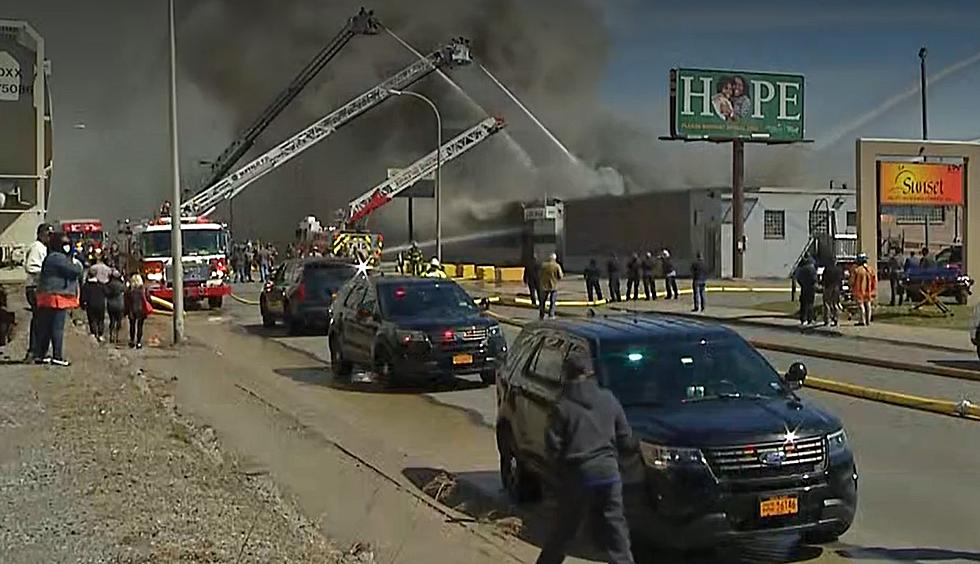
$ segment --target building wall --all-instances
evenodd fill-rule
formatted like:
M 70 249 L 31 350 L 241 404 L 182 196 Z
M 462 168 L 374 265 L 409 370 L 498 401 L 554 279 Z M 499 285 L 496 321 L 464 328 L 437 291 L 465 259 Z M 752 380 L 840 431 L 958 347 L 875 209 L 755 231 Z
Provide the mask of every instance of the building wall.
M 854 228 L 847 228 L 847 211 L 856 212 L 856 199 L 852 191 L 814 192 L 775 192 L 757 191 L 746 196 L 757 200 L 745 221 L 746 249 L 744 256 L 745 278 L 788 278 L 791 270 L 809 240 L 809 214 L 816 199 L 826 197 L 832 203 L 838 196 L 844 201 L 833 216 L 836 220 L 837 233 L 855 232 Z M 732 225 L 726 222 L 721 229 L 722 277 L 732 277 Z M 785 236 L 780 239 L 765 239 L 765 215 L 766 210 L 783 211 L 785 219 Z

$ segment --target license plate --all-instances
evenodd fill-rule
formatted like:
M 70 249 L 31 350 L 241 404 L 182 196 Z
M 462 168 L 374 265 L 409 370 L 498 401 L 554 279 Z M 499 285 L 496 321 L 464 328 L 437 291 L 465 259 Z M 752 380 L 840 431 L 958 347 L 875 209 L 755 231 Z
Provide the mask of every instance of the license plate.
M 464 365 L 473 363 L 473 356 L 470 354 L 455 354 L 453 357 L 453 365 Z
M 760 501 L 760 517 L 771 517 L 787 515 L 794 515 L 798 513 L 798 498 L 795 496 L 782 496 L 771 498 Z

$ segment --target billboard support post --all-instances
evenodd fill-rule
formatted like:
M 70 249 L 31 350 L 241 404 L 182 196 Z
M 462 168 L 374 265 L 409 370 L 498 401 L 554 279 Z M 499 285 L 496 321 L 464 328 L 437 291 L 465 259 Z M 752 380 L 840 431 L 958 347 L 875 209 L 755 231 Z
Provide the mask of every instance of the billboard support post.
M 413 242 L 415 241 L 414 228 L 414 199 L 411 195 L 407 199 L 407 203 L 408 219 L 407 223 L 408 229 L 408 235 L 409 241 Z
M 804 138 L 804 79 L 803 75 L 750 72 L 745 71 L 675 68 L 670 71 L 669 82 L 670 94 L 670 136 L 659 138 L 663 140 L 694 142 L 732 143 L 732 277 L 745 278 L 744 260 L 747 249 L 744 230 L 745 216 L 745 177 L 744 148 L 746 143 L 759 143 L 769 145 L 781 145 L 812 142 Z
M 737 139 L 732 142 L 732 204 L 733 246 L 732 251 L 733 263 L 733 277 L 739 279 L 744 277 L 744 264 L 743 260 L 744 242 L 744 143 Z

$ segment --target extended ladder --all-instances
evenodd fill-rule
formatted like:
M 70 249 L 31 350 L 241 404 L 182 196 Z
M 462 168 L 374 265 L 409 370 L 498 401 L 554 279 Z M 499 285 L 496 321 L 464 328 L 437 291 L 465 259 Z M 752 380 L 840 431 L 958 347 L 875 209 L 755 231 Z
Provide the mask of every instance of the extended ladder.
M 198 215 L 210 215 L 220 202 L 233 198 L 249 185 L 328 137 L 342 126 L 393 96 L 391 90 L 402 90 L 441 67 L 465 65 L 471 62 L 469 42 L 462 38 L 457 38 L 435 50 L 423 59 L 418 60 L 391 77 L 346 104 L 237 170 L 213 185 L 203 190 L 181 205 L 181 212 Z
M 374 211 L 387 203 L 400 193 L 435 171 L 439 161 L 436 150 L 432 152 L 395 174 L 390 178 L 349 203 L 343 228 L 351 228 L 361 221 Z M 489 117 L 442 146 L 440 150 L 441 165 L 453 160 L 487 139 L 505 127 L 506 123 L 500 118 Z

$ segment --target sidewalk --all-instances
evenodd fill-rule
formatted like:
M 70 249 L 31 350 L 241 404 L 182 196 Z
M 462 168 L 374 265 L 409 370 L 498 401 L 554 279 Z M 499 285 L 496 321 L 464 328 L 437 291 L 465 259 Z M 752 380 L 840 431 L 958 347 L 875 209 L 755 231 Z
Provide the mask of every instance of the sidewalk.
M 741 281 L 725 280 L 709 281 L 708 310 L 704 313 L 692 313 L 690 281 L 679 281 L 681 298 L 677 300 L 665 300 L 662 279 L 658 285 L 660 299 L 654 301 L 638 300 L 596 307 L 645 312 L 655 312 L 679 316 L 703 318 L 725 323 L 749 325 L 800 332 L 800 325 L 796 317 L 745 307 L 714 305 L 719 295 L 759 295 L 770 301 L 791 299 L 789 289 L 783 281 Z M 842 325 L 836 328 L 817 326 L 805 330 L 806 334 L 837 337 L 843 336 L 860 340 L 870 340 L 902 345 L 956 352 L 975 352 L 976 348 L 971 343 L 968 331 L 938 328 L 926 328 L 883 323 L 876 323 L 869 327 L 858 327 L 852 322 L 842 321 Z M 507 297 L 528 297 L 526 286 L 518 284 L 494 284 L 479 282 L 465 282 L 466 287 L 478 295 L 499 295 Z M 577 276 L 562 280 L 559 285 L 559 300 L 585 300 L 584 282 Z M 568 307 L 565 311 L 585 311 L 585 308 Z M 606 282 L 602 280 L 604 292 Z M 625 296 L 625 283 L 622 290 Z

